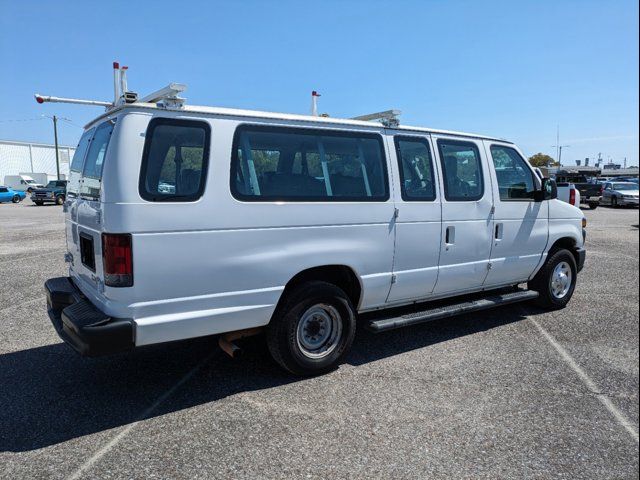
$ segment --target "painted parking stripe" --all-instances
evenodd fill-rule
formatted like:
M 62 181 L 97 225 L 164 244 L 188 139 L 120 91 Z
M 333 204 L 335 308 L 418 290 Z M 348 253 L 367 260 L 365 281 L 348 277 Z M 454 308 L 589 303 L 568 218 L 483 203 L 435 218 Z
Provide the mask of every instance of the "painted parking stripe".
M 562 345 L 558 343 L 552 335 L 538 323 L 535 319 L 529 318 L 529 320 L 539 331 L 542 335 L 554 348 L 564 360 L 578 376 L 588 389 L 613 416 L 617 422 L 625 429 L 634 440 L 638 444 L 639 438 L 637 427 L 626 415 L 613 404 L 608 396 L 602 392 L 596 384 L 578 364 Z

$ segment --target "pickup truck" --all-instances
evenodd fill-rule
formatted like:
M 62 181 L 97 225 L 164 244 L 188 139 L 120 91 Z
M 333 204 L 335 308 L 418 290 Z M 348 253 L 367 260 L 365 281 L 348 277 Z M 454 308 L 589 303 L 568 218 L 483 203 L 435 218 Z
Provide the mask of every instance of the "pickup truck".
M 579 190 L 575 184 L 565 182 L 563 183 L 558 183 L 557 187 L 558 194 L 557 199 L 579 208 L 582 201 L 582 196 Z
M 575 205 L 578 206 L 582 204 L 588 205 L 591 210 L 596 209 L 600 204 L 603 193 L 603 185 L 590 180 L 585 175 L 573 173 L 574 174 L 563 174 L 559 172 L 556 176 L 556 180 L 559 186 L 569 184 L 574 185 L 580 194 L 580 201 Z
M 35 189 L 32 193 L 30 198 L 35 205 L 40 206 L 47 202 L 61 205 L 65 202 L 66 194 L 67 180 L 52 180 L 43 188 Z

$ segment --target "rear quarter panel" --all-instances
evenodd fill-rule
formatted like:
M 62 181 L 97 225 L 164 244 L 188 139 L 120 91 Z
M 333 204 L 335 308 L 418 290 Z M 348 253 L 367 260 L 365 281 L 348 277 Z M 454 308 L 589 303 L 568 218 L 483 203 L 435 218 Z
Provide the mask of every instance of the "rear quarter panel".
M 316 266 L 339 264 L 351 267 L 361 279 L 364 294 L 359 307 L 368 308 L 383 305 L 389 290 L 393 256 L 393 196 L 386 202 L 316 202 L 241 202 L 232 197 L 230 190 L 230 163 L 233 134 L 240 121 L 235 119 L 211 119 L 211 156 L 203 198 L 191 203 L 155 203 L 142 200 L 138 192 L 139 173 L 146 129 L 151 117 L 150 113 L 140 112 L 123 116 L 119 121 L 119 135 L 112 154 L 118 159 L 104 172 L 104 231 L 133 233 L 134 287 L 121 289 L 106 287 L 102 304 L 112 314 L 136 319 L 138 345 L 205 335 L 267 324 L 287 282 L 300 271 Z M 167 111 L 166 116 L 190 117 Z

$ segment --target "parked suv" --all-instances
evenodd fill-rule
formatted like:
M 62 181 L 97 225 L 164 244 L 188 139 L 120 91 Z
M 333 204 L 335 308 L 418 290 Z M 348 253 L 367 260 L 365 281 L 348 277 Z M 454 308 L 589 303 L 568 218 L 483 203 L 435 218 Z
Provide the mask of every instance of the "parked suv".
M 358 317 L 362 326 L 378 332 L 520 301 L 534 301 L 548 309 L 563 308 L 572 297 L 585 258 L 583 213 L 577 208 L 558 200 L 554 181 L 539 178 L 515 144 L 493 137 L 365 121 L 202 107 L 162 105 L 136 102 L 115 107 L 89 124 L 72 159 L 65 206 L 69 276 L 46 281 L 49 315 L 61 338 L 84 356 L 100 355 L 163 342 L 217 334 L 225 351 L 236 352 L 236 338 L 263 332 L 273 358 L 288 371 L 302 375 L 325 372 L 341 362 L 353 342 Z M 400 314 L 391 307 L 408 307 Z
M 45 203 L 54 203 L 61 206 L 64 202 L 66 197 L 66 192 L 67 180 L 55 180 L 50 182 L 43 188 L 34 190 L 31 196 L 31 199 L 36 205 L 41 206 Z

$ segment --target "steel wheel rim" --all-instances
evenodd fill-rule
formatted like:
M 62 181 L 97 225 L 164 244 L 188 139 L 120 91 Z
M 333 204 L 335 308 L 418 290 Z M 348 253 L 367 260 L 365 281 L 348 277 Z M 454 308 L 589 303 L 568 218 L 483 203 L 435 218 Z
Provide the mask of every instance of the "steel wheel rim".
M 326 357 L 336 349 L 342 334 L 342 323 L 340 314 L 336 308 L 328 304 L 316 304 L 305 311 L 299 320 L 296 334 L 297 344 L 303 355 L 309 358 L 317 359 Z
M 550 287 L 552 295 L 557 299 L 561 299 L 567 296 L 572 285 L 573 273 L 568 262 L 564 261 L 556 265 L 552 274 L 551 279 Z

